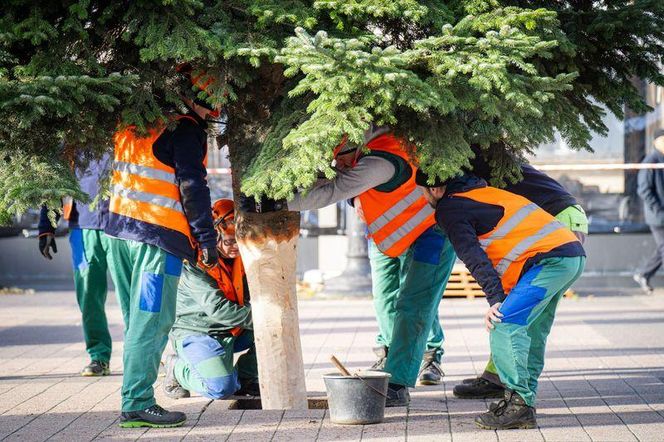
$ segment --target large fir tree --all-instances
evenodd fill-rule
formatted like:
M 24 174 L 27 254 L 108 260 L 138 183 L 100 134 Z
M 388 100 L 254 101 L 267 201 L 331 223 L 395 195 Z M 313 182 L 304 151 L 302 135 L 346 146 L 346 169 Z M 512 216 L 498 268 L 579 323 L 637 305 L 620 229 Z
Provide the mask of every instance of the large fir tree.
M 12 214 L 46 203 L 55 208 L 63 195 L 84 199 L 72 176 L 70 167 L 111 149 L 111 137 L 118 124 L 150 125 L 180 104 L 178 95 L 184 86 L 173 69 L 185 60 L 215 76 L 212 100 L 224 106 L 229 120 L 224 142 L 229 144 L 236 186 L 249 195 L 287 198 L 296 189 L 310 187 L 319 174 L 334 176 L 330 164 L 332 149 L 345 133 L 351 142 L 360 142 L 369 123 L 388 124 L 415 146 L 422 168 L 443 177 L 455 173 L 469 159 L 471 143 L 483 147 L 497 171 L 496 181 L 514 176 L 513 160 L 559 132 L 572 148 L 586 148 L 592 132 L 606 133 L 602 120 L 605 108 L 620 117 L 626 105 L 640 112 L 647 108 L 630 82 L 635 76 L 664 86 L 660 66 L 664 52 L 664 3 L 660 0 L 231 0 L 59 0 L 47 1 L 5 0 L 0 7 L 0 160 L 0 222 L 8 222 Z M 291 214 L 269 216 L 269 224 L 249 214 L 238 232 L 245 237 L 291 235 L 297 230 L 297 217 Z

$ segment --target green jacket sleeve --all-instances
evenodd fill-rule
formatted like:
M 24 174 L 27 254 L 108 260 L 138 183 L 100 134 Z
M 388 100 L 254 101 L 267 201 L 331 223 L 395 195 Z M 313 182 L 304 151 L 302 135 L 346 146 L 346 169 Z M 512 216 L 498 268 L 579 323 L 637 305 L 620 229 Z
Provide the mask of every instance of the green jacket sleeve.
M 201 311 L 207 315 L 211 322 L 217 323 L 228 326 L 229 328 L 239 327 L 245 329 L 253 329 L 253 326 L 250 305 L 242 306 L 227 299 L 217 285 L 216 281 L 206 273 L 199 268 L 186 264 L 179 284 L 178 291 L 183 292 L 194 302 L 200 307 Z

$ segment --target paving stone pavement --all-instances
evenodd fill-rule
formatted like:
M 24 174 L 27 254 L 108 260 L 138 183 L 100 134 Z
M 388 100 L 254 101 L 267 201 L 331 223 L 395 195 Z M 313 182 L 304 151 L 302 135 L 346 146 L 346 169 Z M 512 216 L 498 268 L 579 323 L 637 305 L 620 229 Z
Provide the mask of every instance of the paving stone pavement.
M 87 362 L 80 329 L 80 319 L 73 292 L 40 292 L 30 295 L 0 295 L 0 440 L 42 441 L 117 440 L 150 440 L 307 441 L 312 440 L 415 441 L 664 441 L 664 296 L 583 297 L 563 300 L 550 339 L 537 405 L 539 429 L 492 432 L 475 428 L 473 417 L 486 409 L 487 402 L 454 399 L 451 388 L 462 379 L 482 372 L 488 353 L 487 333 L 482 329 L 482 316 L 486 308 L 485 300 L 444 299 L 439 310 L 446 337 L 443 365 L 446 375 L 444 385 L 412 389 L 412 405 L 388 410 L 383 424 L 362 426 L 342 426 L 331 424 L 327 410 L 279 411 L 229 410 L 230 401 L 210 401 L 199 396 L 177 401 L 165 398 L 157 384 L 156 393 L 160 405 L 187 412 L 188 420 L 184 427 L 173 429 L 122 429 L 117 426 L 120 399 L 122 335 L 121 317 L 117 304 L 111 299 L 107 307 L 114 345 L 111 377 L 81 378 L 77 372 Z M 322 374 L 333 371 L 328 357 L 333 353 L 351 369 L 367 368 L 373 361 L 371 349 L 377 329 L 370 300 L 310 301 L 299 302 L 302 344 L 309 395 L 324 396 Z

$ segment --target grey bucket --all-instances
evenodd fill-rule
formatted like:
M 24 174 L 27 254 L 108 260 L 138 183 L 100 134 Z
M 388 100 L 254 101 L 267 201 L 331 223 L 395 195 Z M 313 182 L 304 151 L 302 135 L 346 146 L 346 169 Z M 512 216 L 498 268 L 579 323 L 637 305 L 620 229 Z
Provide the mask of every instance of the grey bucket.
M 364 371 L 355 376 L 345 376 L 338 374 L 327 374 L 323 376 L 328 396 L 328 404 L 331 422 L 339 424 L 370 424 L 383 422 L 384 417 L 385 405 L 389 379 L 392 375 L 379 371 Z

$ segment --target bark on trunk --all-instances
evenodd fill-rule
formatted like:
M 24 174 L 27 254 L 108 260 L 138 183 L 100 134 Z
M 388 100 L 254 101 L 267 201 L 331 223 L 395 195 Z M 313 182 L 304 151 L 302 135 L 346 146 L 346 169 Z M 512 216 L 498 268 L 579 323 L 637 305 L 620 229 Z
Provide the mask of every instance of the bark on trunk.
M 236 220 L 236 234 L 247 275 L 250 291 L 262 405 L 262 409 L 304 409 L 308 408 L 300 340 L 296 290 L 296 247 L 299 230 L 299 213 L 279 212 L 263 214 L 244 213 L 238 212 Z

